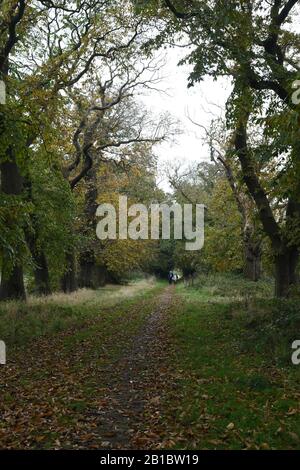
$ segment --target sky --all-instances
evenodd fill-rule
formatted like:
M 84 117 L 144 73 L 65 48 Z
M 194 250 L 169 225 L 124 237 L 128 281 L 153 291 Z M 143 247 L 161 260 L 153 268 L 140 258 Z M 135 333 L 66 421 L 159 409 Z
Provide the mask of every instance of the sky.
M 188 115 L 195 121 L 207 127 L 212 119 L 222 113 L 219 107 L 224 108 L 231 90 L 230 83 L 223 78 L 216 82 L 209 78 L 187 90 L 187 79 L 192 68 L 188 66 L 177 66 L 178 62 L 187 54 L 187 50 L 179 47 L 175 48 L 170 47 L 166 52 L 166 63 L 160 72 L 165 78 L 159 86 L 163 90 L 167 91 L 168 95 L 153 92 L 142 98 L 145 105 L 156 113 L 167 111 L 181 122 L 182 134 L 177 136 L 176 143 L 167 142 L 155 148 L 159 159 L 159 168 L 163 168 L 165 164 L 169 165 L 179 160 L 186 164 L 203 161 L 209 161 L 209 148 L 202 142 L 205 132 L 188 120 Z M 300 7 L 293 23 L 285 27 L 299 32 L 299 21 Z M 158 177 L 159 186 L 166 190 L 170 189 L 167 178 L 162 179 Z
M 230 92 L 230 84 L 223 79 L 216 82 L 209 78 L 189 89 L 187 87 L 187 79 L 191 68 L 187 66 L 177 66 L 179 60 L 185 55 L 182 48 L 169 48 L 166 52 L 165 65 L 161 68 L 160 73 L 163 78 L 157 87 L 164 92 L 152 91 L 147 93 L 142 99 L 148 109 L 157 114 L 168 111 L 176 119 L 180 121 L 181 133 L 176 136 L 175 142 L 169 141 L 158 146 L 155 151 L 158 157 L 160 170 L 165 166 L 169 166 L 174 162 L 178 161 L 187 166 L 194 162 L 209 161 L 209 151 L 203 140 L 205 132 L 191 122 L 188 115 L 195 121 L 207 127 L 213 118 L 221 115 Z M 170 189 L 166 177 L 158 176 L 158 182 L 160 187 L 165 190 Z

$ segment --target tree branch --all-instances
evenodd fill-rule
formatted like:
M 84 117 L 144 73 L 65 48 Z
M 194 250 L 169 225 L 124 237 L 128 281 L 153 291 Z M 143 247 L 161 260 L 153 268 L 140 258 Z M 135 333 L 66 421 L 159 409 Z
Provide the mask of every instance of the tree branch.
M 279 14 L 277 18 L 277 23 L 278 25 L 282 25 L 284 23 L 292 9 L 299 1 L 300 0 L 289 0 L 283 8 Z
M 172 4 L 170 0 L 165 0 L 165 3 L 166 5 L 175 16 L 179 19 L 186 19 L 190 16 L 187 13 L 179 12 L 176 7 Z
M 15 15 L 13 15 L 10 22 L 8 26 L 8 38 L 5 45 L 3 49 L 0 53 L 0 70 L 3 72 L 8 59 L 8 57 L 12 49 L 18 40 L 16 33 L 16 28 L 18 24 L 24 16 L 25 10 L 26 5 L 25 0 L 20 0 L 18 9 Z

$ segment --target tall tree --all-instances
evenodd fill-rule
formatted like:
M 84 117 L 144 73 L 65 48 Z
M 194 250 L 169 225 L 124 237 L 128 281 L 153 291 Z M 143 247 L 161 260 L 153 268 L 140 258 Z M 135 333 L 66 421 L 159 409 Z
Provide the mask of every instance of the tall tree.
M 244 262 L 243 271 L 246 278 L 255 282 L 259 280 L 261 275 L 262 241 L 261 231 L 257 219 L 257 212 L 253 200 L 244 183 L 240 181 L 239 173 L 235 159 L 234 152 L 234 145 L 232 135 L 228 134 L 226 130 L 226 122 L 222 118 L 212 120 L 209 129 L 202 125 L 190 119 L 193 123 L 205 131 L 205 140 L 209 147 L 211 161 L 223 170 L 235 200 L 237 208 L 240 213 L 242 221 L 243 254 Z
M 33 2 L 19 1 L 15 2 L 7 1 L 1 2 L 0 47 L 0 78 L 5 81 L 8 94 L 7 105 L 1 109 L 1 189 L 3 193 L 20 200 L 25 197 L 23 184 L 24 176 L 28 177 L 27 158 L 29 150 L 44 140 L 45 134 L 50 129 L 53 116 L 58 110 L 67 90 L 76 84 L 82 82 L 96 62 L 99 68 L 103 59 L 114 62 L 118 52 L 129 51 L 132 45 L 145 31 L 141 21 L 133 17 L 129 1 L 121 8 L 117 8 L 111 0 L 88 2 L 65 1 L 55 2 L 44 0 Z M 16 243 L 13 252 L 13 265 L 11 261 L 11 253 L 7 253 L 3 244 L 3 251 L 0 299 L 25 298 L 21 250 L 20 245 Z M 36 252 L 33 246 L 31 251 Z
M 155 2 L 159 6 L 161 14 L 165 15 L 168 10 L 175 19 L 157 39 L 157 44 L 161 44 L 169 33 L 179 32 L 187 34 L 194 47 L 185 60 L 194 67 L 189 79 L 190 86 L 199 81 L 206 75 L 214 77 L 227 76 L 231 78 L 234 85 L 234 93 L 230 102 L 231 115 L 228 123 L 236 132 L 235 147 L 240 163 L 245 183 L 255 203 L 263 227 L 272 244 L 276 276 L 276 295 L 280 297 L 288 296 L 291 288 L 296 282 L 296 271 L 299 249 L 299 240 L 298 231 L 300 212 L 299 167 L 299 143 L 297 138 L 299 123 L 299 104 L 295 103 L 293 88 L 299 75 L 299 35 L 290 23 L 298 19 L 297 0 L 245 1 L 226 0 L 204 2 L 195 0 L 178 2 L 170 0 Z M 274 213 L 261 175 L 257 172 L 253 154 L 249 148 L 247 136 L 247 129 L 250 116 L 255 119 L 267 116 L 261 123 L 267 133 L 271 134 L 270 129 L 275 122 L 281 122 L 281 143 L 274 139 L 270 142 L 269 157 L 280 159 L 285 170 L 280 169 L 276 180 L 277 196 L 285 205 L 285 224 L 279 224 Z M 289 121 L 288 137 L 283 138 L 283 116 Z M 289 178 L 281 177 L 289 173 Z
M 0 164 L 1 178 L 1 191 L 8 196 L 14 196 L 20 199 L 23 189 L 23 178 L 17 162 L 17 149 L 13 138 L 8 137 L 11 133 L 11 129 L 10 114 L 5 105 L 1 105 L 0 123 L 1 135 L 1 140 L 5 142 L 5 148 L 1 151 L 2 156 Z M 11 55 L 14 47 L 18 40 L 18 28 L 24 16 L 26 4 L 25 0 L 21 0 L 17 2 L 3 2 L 0 6 L 2 10 L 1 26 L 0 31 L 0 78 L 5 84 L 8 91 L 8 79 L 11 63 Z M 2 271 L 0 293 L 0 299 L 18 298 L 25 299 L 25 290 L 23 276 L 23 269 L 20 259 L 19 246 L 18 252 L 14 255 L 15 259 L 11 265 L 10 254 L 4 249 L 2 264 Z

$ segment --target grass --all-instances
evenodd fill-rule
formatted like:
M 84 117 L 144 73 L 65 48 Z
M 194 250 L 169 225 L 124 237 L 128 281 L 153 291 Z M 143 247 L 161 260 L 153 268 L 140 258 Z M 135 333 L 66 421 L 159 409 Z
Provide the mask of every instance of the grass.
M 231 274 L 224 274 L 214 273 L 216 274 L 200 275 L 195 282 L 195 288 L 198 293 L 201 292 L 201 299 L 213 300 L 214 302 L 229 303 L 235 300 L 237 301 L 254 300 L 263 298 L 265 299 L 273 297 L 274 287 L 274 283 L 273 279 L 265 278 L 256 283 L 248 281 L 239 275 Z
M 177 287 L 177 292 L 181 300 L 181 307 L 173 317 L 171 323 L 172 332 L 176 346 L 175 369 L 181 371 L 178 381 L 178 388 L 170 397 L 169 425 L 178 429 L 178 438 L 173 440 L 171 447 L 181 448 L 214 449 L 300 449 L 299 391 L 300 379 L 300 367 L 293 366 L 291 362 L 292 351 L 291 346 L 293 340 L 300 339 L 300 303 L 296 301 L 277 302 L 268 298 L 273 286 L 266 281 L 255 285 L 234 276 L 219 276 L 199 280 L 194 288 Z M 251 292 L 255 288 L 255 298 L 245 297 L 244 292 Z
M 14 301 L 0 303 L 0 339 L 5 341 L 8 346 L 18 346 L 26 344 L 29 341 L 45 335 L 57 333 L 71 327 L 78 327 L 91 318 L 99 316 L 103 310 L 110 309 L 121 303 L 125 308 L 131 303 L 142 297 L 150 294 L 154 288 L 160 288 L 160 286 L 154 279 L 132 282 L 126 286 L 109 286 L 95 291 L 82 289 L 72 294 L 55 293 L 51 296 L 43 298 L 39 297 L 30 297 L 27 303 Z
M 1 337 L 6 339 L 8 346 L 7 351 L 8 361 L 1 371 L 0 382 L 1 397 L 0 414 L 3 418 L 0 422 L 0 447 L 4 449 L 20 449 L 79 448 L 90 446 L 94 439 L 97 443 L 97 448 L 101 447 L 101 436 L 97 431 L 98 414 L 110 397 L 109 381 L 107 371 L 113 371 L 115 363 L 131 346 L 133 339 L 138 333 L 145 319 L 155 307 L 158 294 L 166 285 L 152 281 L 142 281 L 120 288 L 109 286 L 99 291 L 82 291 L 72 296 L 55 295 L 48 299 L 30 299 L 27 304 L 17 303 L 3 304 L 0 319 Z M 19 313 L 13 329 L 9 324 L 12 317 L 11 306 Z M 6 337 L 2 332 L 6 327 Z
M 172 373 L 161 392 L 162 414 L 159 431 L 151 428 L 151 432 L 160 432 L 162 448 L 195 449 L 300 449 L 299 391 L 300 368 L 291 364 L 292 342 L 300 337 L 300 300 L 276 301 L 272 298 L 273 282 L 267 279 L 255 284 L 234 276 L 216 276 L 199 277 L 193 288 L 185 288 L 183 284 L 176 287 L 177 300 L 169 321 L 168 351 Z M 90 446 L 90 440 L 100 438 L 95 429 L 90 436 L 99 409 L 105 408 L 105 400 L 109 399 L 110 391 L 106 381 L 107 370 L 114 370 L 114 364 L 131 346 L 132 340 L 140 330 L 146 317 L 157 307 L 157 295 L 167 284 L 141 280 L 122 287 L 112 286 L 96 291 L 83 290 L 71 295 L 56 294 L 44 299 L 31 297 L 27 303 L 11 302 L 0 304 L 0 338 L 7 342 L 8 364 L 1 372 L 0 388 L 3 392 L 0 407 L 0 414 L 5 417 L 0 423 L 0 440 L 2 448 L 70 448 L 74 446 Z

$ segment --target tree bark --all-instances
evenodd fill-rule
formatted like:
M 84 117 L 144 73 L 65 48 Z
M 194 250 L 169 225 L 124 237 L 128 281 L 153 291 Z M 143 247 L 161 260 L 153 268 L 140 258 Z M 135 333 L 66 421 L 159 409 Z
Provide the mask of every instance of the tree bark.
M 78 284 L 76 274 L 76 262 L 74 250 L 71 251 L 66 254 L 66 260 L 67 268 L 63 277 L 61 283 L 62 290 L 66 293 L 70 293 L 75 292 L 78 288 Z
M 80 267 L 79 286 L 83 288 L 97 289 L 105 286 L 106 282 L 106 277 L 105 268 L 101 266 L 97 265 L 92 252 L 85 252 L 81 257 L 80 263 Z
M 291 289 L 297 284 L 297 275 L 296 271 L 298 260 L 299 255 L 299 251 L 297 247 L 291 247 L 289 248 L 283 247 L 283 249 L 275 258 L 275 293 L 277 297 L 289 297 L 291 293 Z
M 262 253 L 261 244 L 261 240 L 255 238 L 251 229 L 247 228 L 244 231 L 244 235 L 243 239 L 244 245 L 244 274 L 245 278 L 250 280 L 256 282 L 260 279 L 261 275 L 261 261 Z
M 3 269 L 2 272 L 0 292 L 0 301 L 15 300 L 26 300 L 26 294 L 24 285 L 23 270 L 21 265 L 15 265 L 7 278 L 3 273 Z M 5 265 L 5 258 L 2 263 Z
M 81 257 L 80 264 L 79 285 L 79 287 L 83 288 L 87 288 L 94 289 L 95 287 L 93 280 L 93 276 L 94 262 L 92 259 L 86 259 L 87 253 L 86 253 Z
M 92 238 L 89 245 L 80 256 L 80 266 L 79 287 L 95 289 L 105 286 L 106 281 L 106 270 L 103 266 L 99 266 L 96 260 L 94 247 L 96 242 L 94 242 Z M 97 167 L 93 166 L 86 176 L 87 188 L 85 202 L 86 236 L 95 238 L 96 228 L 96 222 L 97 200 L 98 193 L 97 184 Z
M 233 194 L 239 211 L 242 217 L 243 225 L 244 262 L 244 268 L 243 270 L 245 278 L 255 282 L 259 280 L 261 276 L 261 259 L 262 255 L 261 244 L 262 242 L 256 230 L 253 216 L 254 204 L 248 195 L 243 190 L 239 188 L 231 165 L 228 158 L 218 155 L 217 159 L 214 158 L 213 151 L 212 154 L 212 158 L 215 162 L 219 161 L 225 170 L 226 177 Z
M 34 272 L 35 281 L 37 293 L 42 296 L 47 296 L 51 294 L 50 278 L 49 273 L 48 265 L 46 257 L 43 251 L 36 254 L 33 258 L 36 265 Z
M 32 217 L 33 232 L 26 230 L 26 238 L 27 244 L 30 250 L 34 264 L 35 291 L 38 295 L 45 296 L 52 294 L 51 287 L 50 278 L 47 259 L 45 254 L 43 250 L 38 248 L 38 242 L 36 234 L 37 226 L 36 228 L 35 217 Z
M 8 255 L 4 254 L 2 261 L 0 293 L 0 300 L 10 300 L 17 299 L 26 300 L 26 293 L 24 283 L 23 267 L 20 261 L 16 263 L 10 271 L 7 271 L 10 261 Z M 10 15 L 8 23 L 5 26 L 7 30 L 6 40 L 1 43 L 0 54 L 0 79 L 6 79 L 9 73 L 9 58 L 14 46 L 18 40 L 16 29 L 24 15 L 26 6 L 25 0 L 20 0 L 17 6 L 15 13 Z M 0 164 L 1 178 L 1 191 L 6 194 L 11 195 L 21 195 L 23 188 L 23 180 L 12 149 L 8 147 L 7 154 L 7 161 Z M 0 126 L 2 132 L 2 127 L 3 123 L 1 121 Z M 18 257 L 18 251 L 15 256 Z
M 34 263 L 34 270 L 33 268 L 35 283 L 35 293 L 42 296 L 46 296 L 52 294 L 51 288 L 50 277 L 49 272 L 48 263 L 43 247 L 39 246 L 39 240 L 38 236 L 39 232 L 39 227 L 38 218 L 35 214 L 31 214 L 31 227 L 25 229 L 25 236 L 28 247 L 31 253 L 32 259 Z M 29 200 L 34 204 L 33 196 L 32 191 L 32 183 L 29 177 L 24 178 L 23 185 Z
M 14 265 L 12 270 L 7 271 L 7 266 L 9 266 L 10 260 L 7 255 L 4 254 L 2 262 L 1 284 L 0 289 L 0 300 L 6 300 L 19 299 L 26 300 L 26 295 L 24 283 L 23 268 L 21 262 L 19 261 Z M 0 165 L 1 175 L 1 188 L 2 192 L 8 195 L 13 195 L 17 196 L 22 194 L 23 188 L 23 179 L 12 151 L 9 151 L 9 160 Z M 18 257 L 18 252 L 15 253 L 16 257 Z
M 261 249 L 251 243 L 247 245 L 246 244 L 245 249 L 244 273 L 245 278 L 252 281 L 257 282 L 261 277 Z

